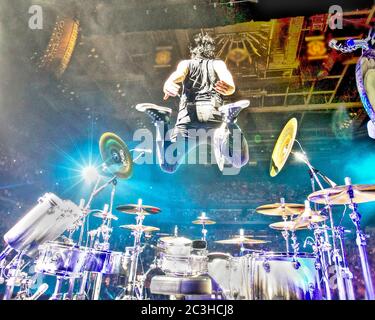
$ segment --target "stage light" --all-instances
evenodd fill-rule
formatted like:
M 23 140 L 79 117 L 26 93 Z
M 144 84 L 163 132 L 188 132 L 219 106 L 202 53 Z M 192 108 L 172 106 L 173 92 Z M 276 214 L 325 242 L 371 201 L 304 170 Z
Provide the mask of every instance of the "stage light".
M 97 169 L 93 166 L 88 166 L 84 168 L 83 168 L 82 172 L 82 176 L 84 180 L 88 183 L 92 183 L 92 182 L 96 181 L 99 176 Z
M 301 152 L 294 152 L 293 154 L 298 161 L 305 162 L 306 160 L 306 155 Z

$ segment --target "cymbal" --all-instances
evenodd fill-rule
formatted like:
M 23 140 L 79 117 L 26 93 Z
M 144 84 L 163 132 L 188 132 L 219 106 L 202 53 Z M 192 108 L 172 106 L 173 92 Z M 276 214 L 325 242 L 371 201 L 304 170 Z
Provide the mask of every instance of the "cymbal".
M 216 224 L 216 221 L 210 219 L 206 217 L 206 218 L 201 217 L 199 218 L 198 219 L 193 221 L 192 223 L 198 225 L 211 225 Z
M 309 224 L 308 222 L 303 222 L 299 223 L 296 221 L 281 221 L 279 222 L 273 223 L 269 225 L 270 228 L 281 231 L 287 230 L 288 231 L 294 231 L 306 229 L 308 228 Z
M 93 214 L 93 216 L 98 218 L 105 219 L 118 220 L 118 217 L 114 215 L 109 213 L 103 214 L 102 212 L 98 212 L 98 213 Z
M 364 203 L 368 202 L 375 201 L 375 185 L 345 185 L 343 186 L 338 186 L 331 188 L 324 189 L 313 193 L 308 196 L 308 200 L 317 203 L 322 204 L 326 204 L 326 200 L 328 200 L 328 203 L 334 205 L 339 205 L 350 204 L 351 200 L 348 193 L 350 186 L 353 191 L 354 198 L 352 199 L 353 203 Z
M 249 238 L 242 236 L 236 236 L 236 237 L 229 239 L 215 241 L 216 243 L 223 244 L 263 244 L 268 242 L 270 241 L 261 240 L 259 239 Z
M 287 203 L 281 204 L 283 203 L 275 203 L 273 204 L 269 204 L 263 205 L 257 208 L 256 207 L 256 212 L 266 215 L 275 216 L 285 216 L 298 215 L 305 211 L 305 207 L 303 204 Z
M 121 179 L 127 179 L 131 177 L 133 168 L 133 161 L 131 155 L 127 146 L 123 140 L 115 134 L 110 132 L 106 132 L 100 137 L 99 146 L 101 156 L 104 163 L 110 172 L 117 177 Z
M 151 232 L 158 231 L 161 229 L 156 227 L 151 226 L 137 225 L 132 224 L 130 225 L 121 225 L 120 228 L 125 229 L 131 230 L 134 231 L 141 231 L 147 233 Z
M 142 214 L 144 215 L 157 214 L 161 212 L 161 209 L 153 206 L 144 205 L 132 204 L 128 204 L 126 205 L 121 205 L 116 208 L 117 210 L 127 214 Z
M 307 212 L 306 211 L 294 220 L 299 223 L 301 222 L 314 223 L 318 223 L 323 222 L 329 218 L 327 217 L 322 215 L 317 211 L 309 210 L 311 211 Z
M 298 123 L 296 118 L 291 118 L 288 122 L 284 127 L 280 134 L 274 147 L 273 152 L 271 157 L 270 170 L 270 176 L 274 177 L 281 171 L 287 160 L 292 150 L 295 139 L 297 132 Z

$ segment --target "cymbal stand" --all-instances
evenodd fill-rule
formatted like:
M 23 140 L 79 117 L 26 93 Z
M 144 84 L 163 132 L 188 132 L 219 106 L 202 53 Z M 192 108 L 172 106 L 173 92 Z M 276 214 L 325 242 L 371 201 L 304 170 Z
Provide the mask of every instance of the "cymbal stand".
M 341 257 L 337 248 L 336 243 L 336 235 L 334 229 L 334 224 L 331 205 L 329 203 L 328 197 L 326 197 L 326 203 L 329 215 L 330 223 L 331 227 L 332 237 L 333 250 L 332 254 L 335 270 L 337 277 L 337 282 L 339 298 L 341 300 L 346 300 L 346 292 L 344 282 L 344 278 L 342 272 Z M 303 154 L 296 155 L 298 154 L 294 153 L 298 158 L 307 165 L 312 175 L 322 191 L 324 188 L 320 180 L 317 175 L 317 171 L 311 164 L 308 159 L 306 154 L 303 149 L 300 143 L 296 140 L 295 140 L 298 144 Z M 323 180 L 332 181 L 327 178 Z
M 282 230 L 282 235 L 285 241 L 286 245 L 286 252 L 289 253 L 289 233 L 288 229 L 286 225 L 287 219 L 288 221 L 288 216 L 285 214 L 283 214 L 282 217 L 285 224 L 285 227 L 283 231 Z M 285 198 L 281 197 L 283 198 L 280 198 L 280 201 L 283 212 L 285 213 Z
M 117 183 L 117 178 L 115 175 L 109 179 L 109 180 L 99 187 L 99 184 L 101 180 L 101 175 L 97 179 L 95 185 L 91 193 L 88 201 L 84 209 L 84 217 L 82 218 L 80 234 L 78 244 L 78 246 L 81 246 L 83 239 L 84 232 L 86 220 L 86 218 L 90 211 L 91 204 L 93 200 L 99 193 L 112 184 L 112 188 L 110 202 L 110 208 L 109 213 L 112 214 L 113 204 Z M 85 292 L 87 283 L 89 276 L 88 272 L 85 271 L 82 278 L 79 293 L 74 297 L 78 300 L 84 300 L 86 296 Z M 109 234 L 104 234 L 104 245 L 109 248 Z M 106 228 L 107 232 L 111 228 Z M 96 285 L 95 288 L 99 288 Z M 98 297 L 98 294 L 94 292 Z M 110 227 L 110 220 L 109 225 Z
M 324 283 L 326 300 L 331 300 L 332 298 L 330 284 L 329 285 L 328 267 L 327 263 L 325 259 L 325 250 L 324 246 L 325 242 L 325 237 L 324 232 L 318 224 L 314 224 L 312 227 L 314 231 L 314 243 L 312 246 L 316 259 L 315 265 L 317 270 L 320 270 L 322 278 Z
M 142 293 L 139 289 L 137 285 L 137 272 L 138 266 L 139 256 L 142 251 L 141 238 L 143 234 L 142 227 L 145 216 L 142 209 L 142 200 L 139 198 L 138 203 L 139 209 L 136 218 L 136 224 L 138 228 L 132 232 L 134 239 L 133 250 L 131 258 L 131 263 L 129 277 L 129 281 L 127 290 L 127 294 L 128 294 L 126 298 L 131 299 L 142 299 Z
M 366 297 L 369 300 L 374 300 L 375 298 L 373 285 L 371 277 L 371 273 L 368 261 L 366 249 L 366 236 L 362 230 L 360 224 L 361 216 L 358 210 L 358 205 L 353 202 L 354 196 L 354 192 L 351 185 L 351 179 L 348 177 L 345 178 L 345 183 L 349 188 L 348 193 L 350 200 L 350 204 L 349 206 L 352 211 L 350 217 L 356 229 L 356 242 L 359 252 L 364 280 L 365 281 Z
M 3 300 L 8 300 L 12 299 L 13 292 L 16 285 L 16 283 L 19 278 L 19 276 L 23 276 L 20 273 L 24 262 L 22 258 L 23 258 L 24 254 L 24 251 L 22 251 L 17 253 L 17 254 L 11 261 L 7 266 L 9 274 L 9 277 L 6 281 L 6 287 L 5 292 L 3 298 Z
M 344 233 L 344 228 L 342 227 L 336 227 L 335 231 L 337 235 L 339 242 L 342 254 L 343 254 L 342 261 L 343 267 L 344 279 L 346 287 L 348 300 L 355 300 L 355 297 L 353 284 L 352 279 L 353 279 L 353 275 L 350 270 L 347 264 L 347 262 L 344 247 L 344 237 L 343 239 Z
M 299 245 L 297 241 L 297 237 L 295 232 L 296 231 L 292 229 L 291 232 L 292 247 L 293 251 L 293 264 L 296 270 L 297 269 L 300 267 L 300 264 L 297 259 L 298 254 L 299 250 Z
M 103 177 L 99 176 L 96 181 L 95 185 L 89 197 L 89 199 L 84 209 L 84 217 L 82 218 L 80 234 L 78 244 L 79 247 L 82 244 L 85 226 L 86 218 L 90 211 L 91 204 L 94 199 L 97 195 L 111 184 L 116 185 L 117 183 L 117 178 L 118 177 L 114 176 L 111 178 L 101 186 L 99 188 L 99 184 L 102 178 Z

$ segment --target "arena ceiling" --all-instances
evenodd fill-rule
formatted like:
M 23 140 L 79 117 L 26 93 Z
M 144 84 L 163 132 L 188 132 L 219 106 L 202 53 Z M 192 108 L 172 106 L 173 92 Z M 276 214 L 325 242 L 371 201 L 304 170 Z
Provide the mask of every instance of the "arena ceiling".
M 354 69 L 359 53 L 341 55 L 330 49 L 327 44 L 330 39 L 360 38 L 366 36 L 370 25 L 374 20 L 374 7 L 364 4 L 362 10 L 346 11 L 344 15 L 345 30 L 331 30 L 327 23 L 329 16 L 325 7 L 316 6 L 314 14 L 272 18 L 261 14 L 262 21 L 253 17 L 258 5 L 265 5 L 267 1 L 251 2 L 248 7 L 220 5 L 220 1 L 197 1 L 189 0 L 167 1 L 105 1 L 45 1 L 14 1 L 3 5 L 2 12 L 8 12 L 6 41 L 2 47 L 5 59 L 16 67 L 10 73 L 15 73 L 18 65 L 23 74 L 17 75 L 17 82 L 26 88 L 29 95 L 18 111 L 23 113 L 28 106 L 38 104 L 40 109 L 34 108 L 29 120 L 36 128 L 42 119 L 60 119 L 68 124 L 71 130 L 82 131 L 82 121 L 88 117 L 102 123 L 118 123 L 128 134 L 140 127 L 151 127 L 142 114 L 133 110 L 136 103 L 144 102 L 163 103 L 161 89 L 164 81 L 179 61 L 188 57 L 188 47 L 193 35 L 202 30 L 210 33 L 217 39 L 218 57 L 226 61 L 235 78 L 238 92 L 227 100 L 251 99 L 251 106 L 239 119 L 249 137 L 250 145 L 258 161 L 267 159 L 281 125 L 292 115 L 300 119 L 301 135 L 314 150 L 323 152 L 332 139 L 340 138 L 347 139 L 359 138 L 365 134 L 363 124 L 366 118 L 355 87 Z M 65 19 L 79 23 L 77 38 L 71 56 L 63 73 L 57 76 L 52 67 L 44 69 L 42 61 L 56 25 Z M 25 25 L 28 5 L 37 3 L 45 8 L 43 30 L 28 30 Z M 167 105 L 177 109 L 177 99 L 170 99 Z M 25 8 L 25 17 L 19 17 L 20 7 Z M 9 83 L 11 94 L 18 95 Z M 190 18 L 189 11 L 194 11 Z

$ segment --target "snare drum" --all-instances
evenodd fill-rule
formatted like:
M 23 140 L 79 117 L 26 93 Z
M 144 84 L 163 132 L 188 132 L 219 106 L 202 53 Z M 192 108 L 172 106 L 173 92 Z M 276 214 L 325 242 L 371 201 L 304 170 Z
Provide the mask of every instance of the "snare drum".
M 163 255 L 159 260 L 158 265 L 160 269 L 168 275 L 183 276 L 195 276 L 207 273 L 208 269 L 208 260 L 206 256 L 198 255 L 192 255 L 185 257 L 181 256 Z
M 39 254 L 37 259 L 35 268 L 36 272 L 40 273 L 68 278 L 80 278 L 85 270 L 85 266 L 87 254 L 84 250 L 74 245 L 70 245 L 57 242 L 47 242 L 47 243 L 39 247 Z

